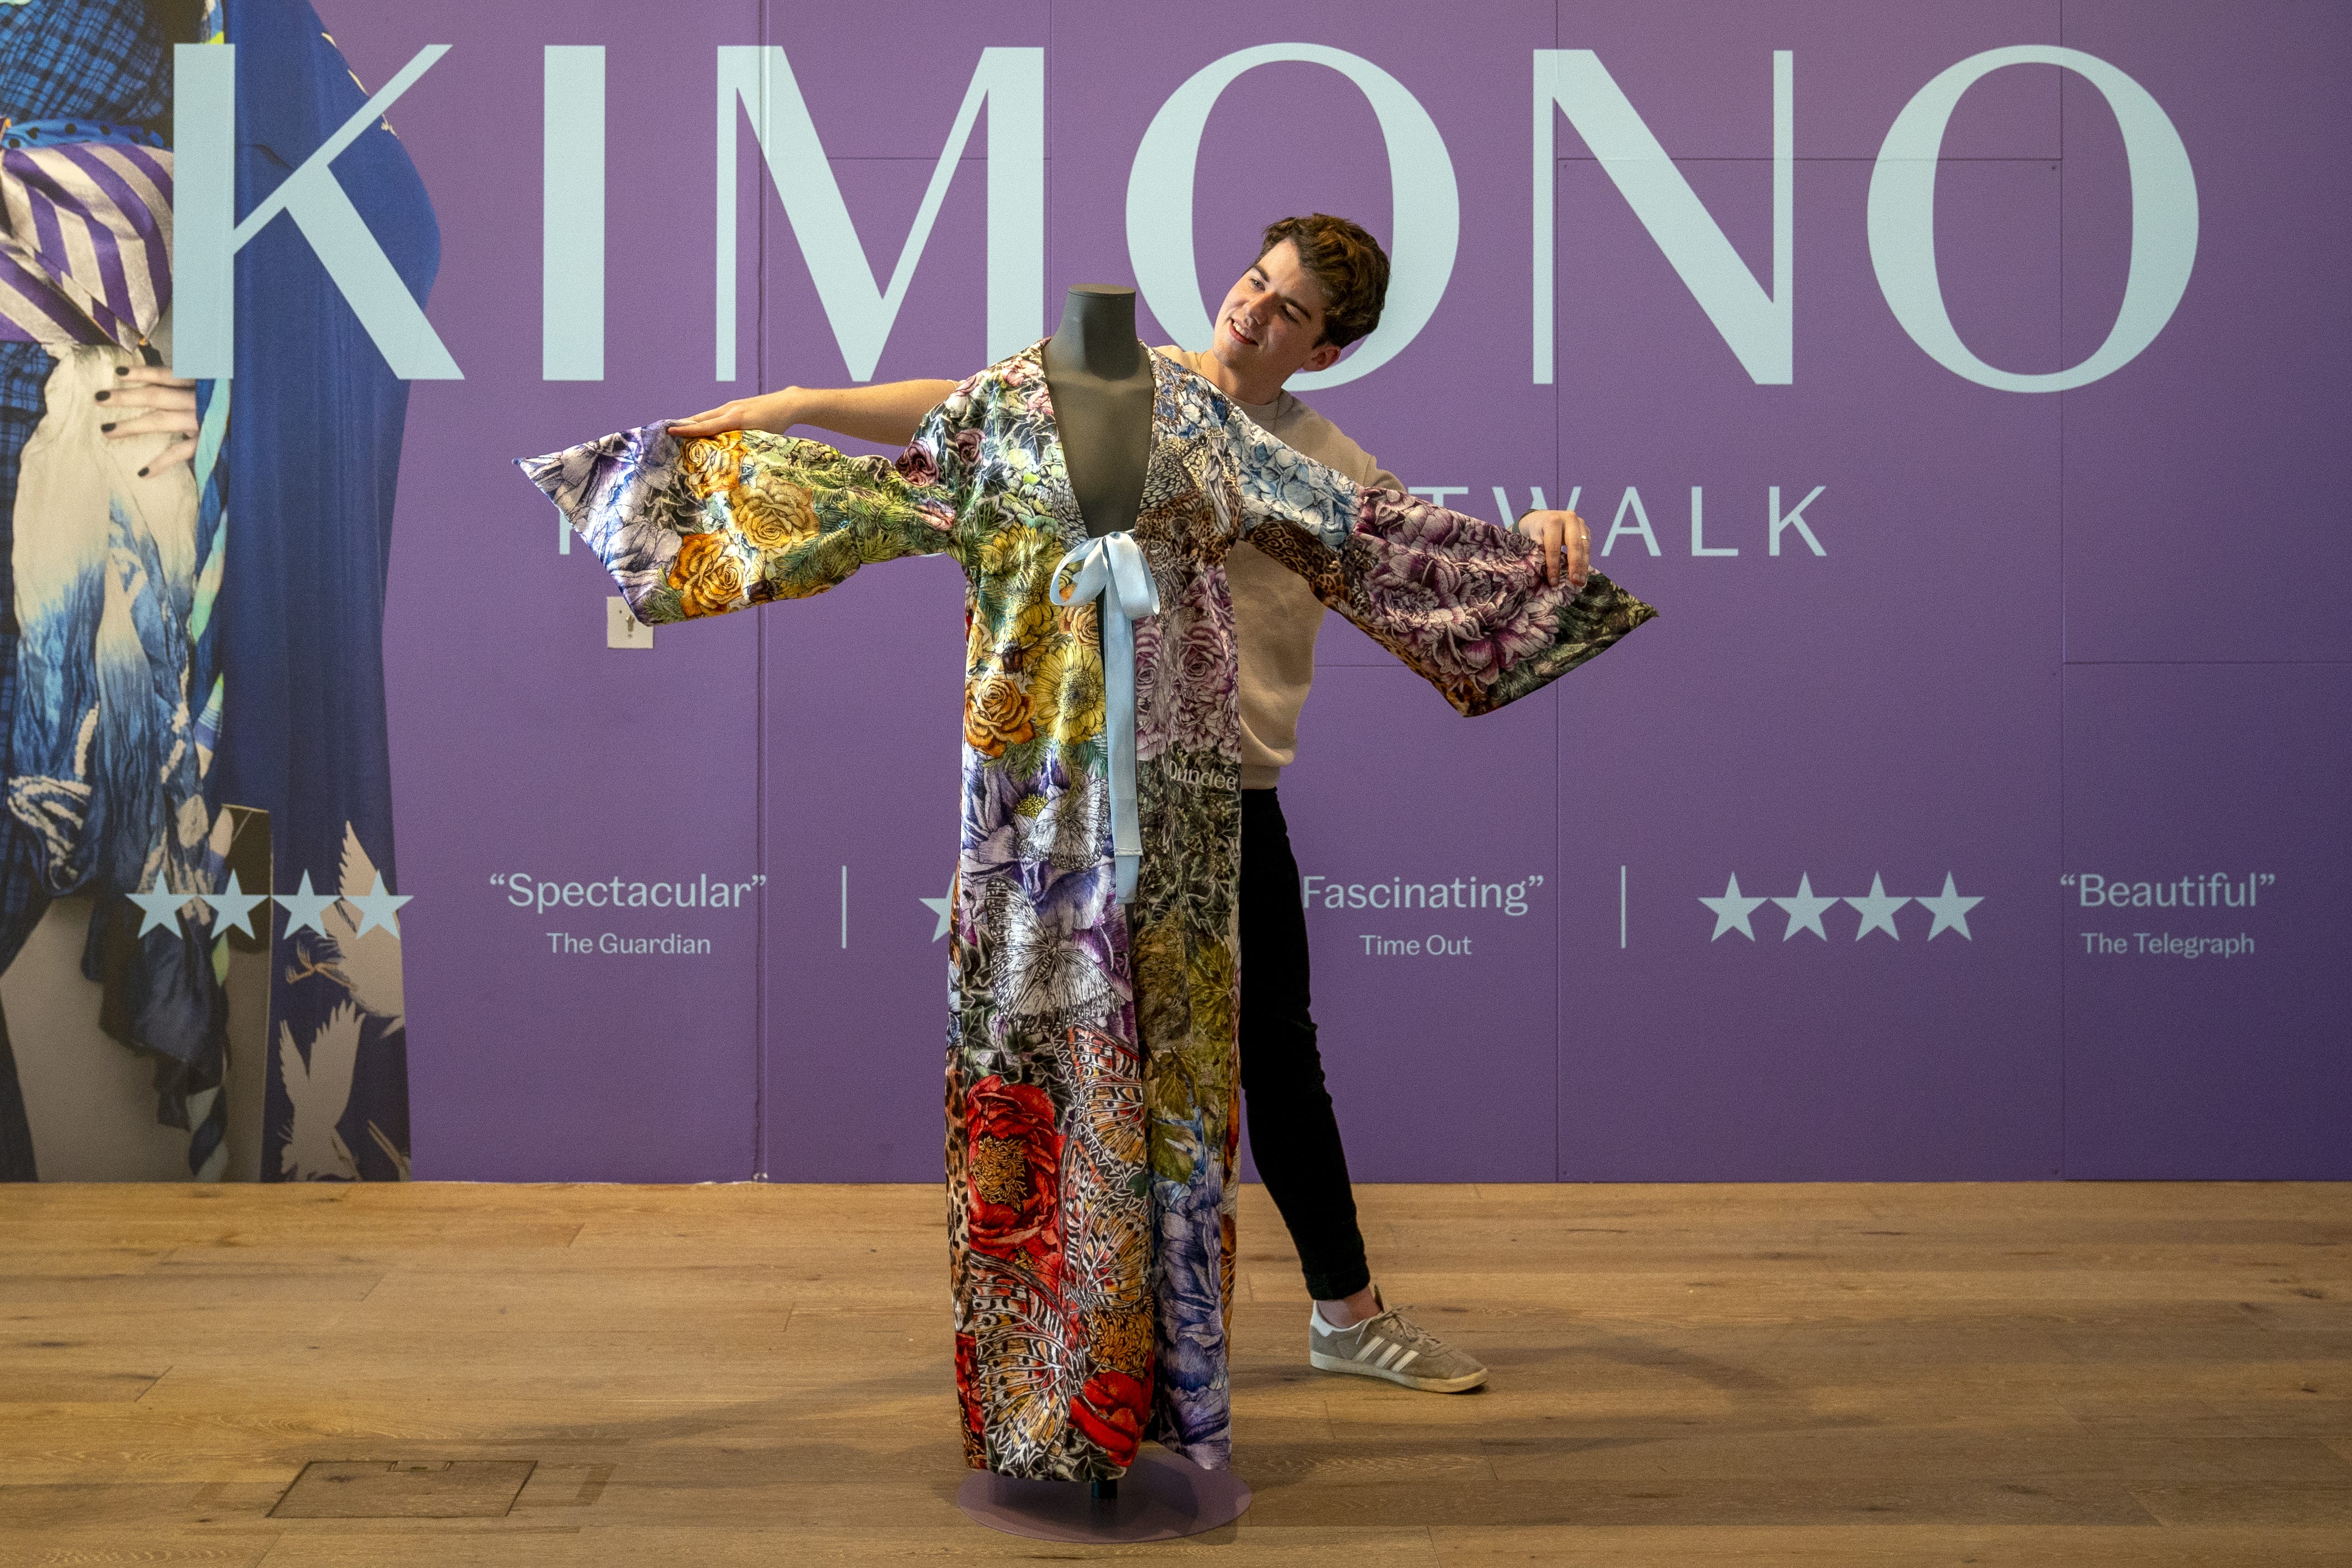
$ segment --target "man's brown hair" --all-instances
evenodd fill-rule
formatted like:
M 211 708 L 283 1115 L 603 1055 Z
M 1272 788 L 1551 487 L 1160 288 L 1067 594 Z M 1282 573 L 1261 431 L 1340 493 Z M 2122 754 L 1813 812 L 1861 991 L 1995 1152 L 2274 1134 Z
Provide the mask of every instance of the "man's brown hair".
M 1326 299 L 1323 341 L 1342 348 L 1375 330 L 1382 312 L 1390 269 L 1389 258 L 1370 233 L 1349 220 L 1326 214 L 1318 213 L 1277 220 L 1264 230 L 1259 258 L 1286 241 L 1292 243 L 1304 270 L 1316 280 Z

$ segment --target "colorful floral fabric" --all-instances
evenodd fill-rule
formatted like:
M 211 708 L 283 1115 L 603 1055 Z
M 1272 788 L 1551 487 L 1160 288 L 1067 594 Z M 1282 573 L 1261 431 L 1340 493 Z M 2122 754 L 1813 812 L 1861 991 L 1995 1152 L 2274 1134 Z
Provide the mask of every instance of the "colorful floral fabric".
M 1599 652 L 1654 612 L 1596 574 L 1580 595 L 1545 584 L 1534 545 L 1513 533 L 1391 490 L 1369 490 L 1281 446 L 1198 376 L 1157 354 L 1153 440 L 1137 538 L 1153 574 L 1161 610 L 1135 624 L 1138 784 L 1144 856 L 1134 901 L 1115 900 L 1100 625 L 1095 604 L 1057 609 L 1047 594 L 1055 565 L 1088 534 L 1071 496 L 1039 347 L 1003 362 L 957 388 L 896 464 L 755 432 L 679 444 L 652 425 L 522 464 L 604 558 L 641 619 L 670 622 L 824 591 L 866 563 L 909 554 L 950 553 L 968 578 L 961 841 L 952 901 L 947 1151 L 956 1371 L 969 1462 L 1009 1476 L 1076 1480 L 1117 1478 L 1147 1436 L 1209 1468 L 1225 1465 L 1230 1447 L 1226 1347 L 1234 1278 L 1240 734 L 1232 612 L 1221 563 L 1244 534 L 1420 672 L 1465 713 L 1498 708 Z

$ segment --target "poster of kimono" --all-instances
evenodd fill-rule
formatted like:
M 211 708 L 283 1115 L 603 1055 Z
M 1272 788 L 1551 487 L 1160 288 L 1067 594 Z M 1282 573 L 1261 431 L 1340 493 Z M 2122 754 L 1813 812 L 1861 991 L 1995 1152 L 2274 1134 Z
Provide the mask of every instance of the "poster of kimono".
M 409 1174 L 404 995 L 383 694 L 381 616 L 408 385 L 377 351 L 296 220 L 256 216 L 281 184 L 362 106 L 367 93 L 304 0 L 26 0 L 0 9 L 0 174 L 9 232 L 0 242 L 0 556 L 12 612 L 0 633 L 0 722 L 8 806 L 0 822 L 0 1169 L 6 1179 L 362 1180 Z M 438 251 L 431 205 L 394 132 L 379 122 L 335 153 L 336 189 L 415 296 L 428 292 Z M 234 352 L 193 375 L 174 327 L 186 324 L 187 229 L 209 184 L 252 232 L 237 241 Z M 236 66 L 193 118 L 184 48 Z

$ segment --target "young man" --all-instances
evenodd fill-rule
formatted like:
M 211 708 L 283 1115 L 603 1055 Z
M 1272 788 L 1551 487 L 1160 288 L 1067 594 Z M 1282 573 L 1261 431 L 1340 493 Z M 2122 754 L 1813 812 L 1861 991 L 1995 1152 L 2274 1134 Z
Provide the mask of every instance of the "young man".
M 1296 575 L 1242 542 L 1226 558 L 1239 651 L 1243 802 L 1239 1054 L 1252 1153 L 1296 1245 L 1311 1297 L 1309 1358 L 1315 1367 L 1379 1376 L 1421 1391 L 1461 1392 L 1484 1383 L 1487 1369 L 1386 1304 L 1370 1280 L 1339 1130 L 1322 1072 L 1309 1005 L 1308 952 L 1298 877 L 1276 791 L 1281 769 L 1295 760 L 1297 720 L 1312 682 L 1314 648 L 1325 607 Z M 1325 369 L 1379 323 L 1388 279 L 1389 259 L 1368 233 L 1346 220 L 1321 214 L 1279 220 L 1265 229 L 1258 258 L 1222 302 L 1210 351 L 1160 350 L 1217 386 L 1259 426 L 1299 451 L 1366 486 L 1403 488 L 1354 442 L 1283 388 L 1293 374 Z M 782 434 L 801 424 L 863 439 L 902 446 L 954 384 L 913 380 L 859 388 L 785 390 L 731 402 L 671 426 L 682 437 L 751 427 Z M 1548 575 L 1582 586 L 1588 570 L 1589 530 L 1571 511 L 1529 512 L 1518 525 L 1544 546 Z

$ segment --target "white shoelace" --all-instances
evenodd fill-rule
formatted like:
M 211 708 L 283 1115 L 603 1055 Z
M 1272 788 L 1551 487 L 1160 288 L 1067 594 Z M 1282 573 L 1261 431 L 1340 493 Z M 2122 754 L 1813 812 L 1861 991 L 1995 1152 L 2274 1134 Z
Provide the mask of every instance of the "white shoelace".
M 1387 1310 L 1363 1326 L 1386 1323 L 1382 1336 L 1402 1344 L 1407 1349 L 1424 1353 L 1444 1348 L 1441 1340 L 1405 1316 L 1406 1307 L 1399 1307 Z

